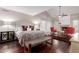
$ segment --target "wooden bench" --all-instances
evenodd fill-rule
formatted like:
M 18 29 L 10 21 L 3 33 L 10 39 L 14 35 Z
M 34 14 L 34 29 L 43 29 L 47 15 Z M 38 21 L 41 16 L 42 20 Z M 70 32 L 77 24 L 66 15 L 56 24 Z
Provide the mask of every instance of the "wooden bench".
M 44 42 L 48 43 L 49 45 L 51 43 L 52 46 L 53 43 L 50 37 L 45 37 L 43 38 L 42 38 L 34 40 L 29 41 L 24 43 L 24 47 L 26 48 L 27 47 L 28 48 L 28 52 L 31 52 L 32 51 L 32 47 L 33 47 Z M 51 41 L 49 44 L 48 42 L 50 39 Z M 24 50 L 26 50 L 25 48 Z

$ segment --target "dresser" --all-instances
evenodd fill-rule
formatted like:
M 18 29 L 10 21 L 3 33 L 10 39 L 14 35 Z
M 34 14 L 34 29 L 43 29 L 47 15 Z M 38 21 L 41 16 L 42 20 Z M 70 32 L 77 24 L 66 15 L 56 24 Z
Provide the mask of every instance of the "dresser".
M 0 43 L 12 41 L 16 40 L 15 33 L 14 31 L 3 31 L 5 32 L 0 32 Z

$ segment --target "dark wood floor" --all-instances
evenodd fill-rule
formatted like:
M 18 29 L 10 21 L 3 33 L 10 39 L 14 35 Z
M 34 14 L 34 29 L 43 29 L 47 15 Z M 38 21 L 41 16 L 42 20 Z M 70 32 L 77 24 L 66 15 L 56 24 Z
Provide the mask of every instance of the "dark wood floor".
M 53 45 L 51 45 L 47 44 L 47 45 L 43 43 L 43 44 L 37 46 L 32 48 L 32 53 L 69 53 L 69 50 L 70 46 L 68 46 L 68 44 L 64 42 L 55 40 L 54 41 Z M 0 53 L 23 53 L 24 52 L 24 48 L 23 48 L 19 45 L 18 41 L 15 41 L 11 42 L 0 44 Z

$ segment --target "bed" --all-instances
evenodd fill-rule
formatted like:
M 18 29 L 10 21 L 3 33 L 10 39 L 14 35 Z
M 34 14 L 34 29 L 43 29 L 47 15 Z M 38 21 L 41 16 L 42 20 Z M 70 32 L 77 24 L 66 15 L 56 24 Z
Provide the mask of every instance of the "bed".
M 19 31 L 21 32 L 16 32 L 16 36 L 18 37 L 18 40 L 21 46 L 23 47 L 27 47 L 28 48 L 28 52 L 31 52 L 31 48 L 35 46 L 44 42 L 46 42 L 50 39 L 52 38 L 48 36 L 47 37 L 47 33 L 42 31 Z M 51 43 L 52 43 L 52 42 L 51 41 Z

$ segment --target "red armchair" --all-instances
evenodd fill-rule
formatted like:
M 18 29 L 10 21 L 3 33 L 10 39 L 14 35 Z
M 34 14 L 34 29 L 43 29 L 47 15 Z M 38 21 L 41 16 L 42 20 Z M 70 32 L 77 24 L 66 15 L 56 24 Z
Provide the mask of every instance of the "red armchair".
M 53 27 L 51 27 L 51 32 L 57 32 L 57 30 Z
M 71 27 L 67 27 L 67 29 L 65 29 L 65 33 L 70 34 L 74 34 L 75 30 L 75 28 Z

